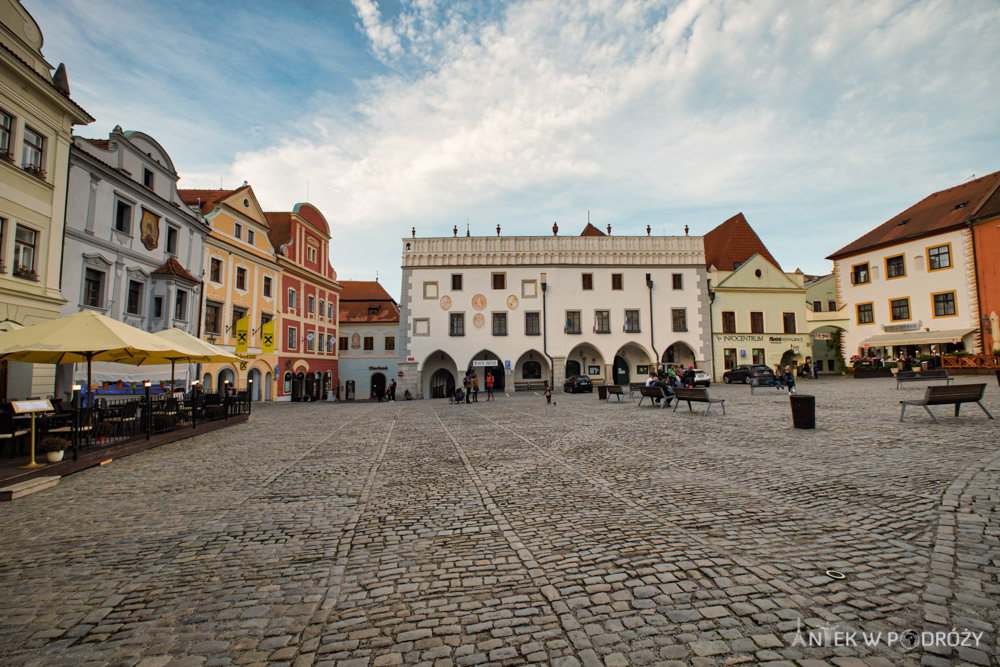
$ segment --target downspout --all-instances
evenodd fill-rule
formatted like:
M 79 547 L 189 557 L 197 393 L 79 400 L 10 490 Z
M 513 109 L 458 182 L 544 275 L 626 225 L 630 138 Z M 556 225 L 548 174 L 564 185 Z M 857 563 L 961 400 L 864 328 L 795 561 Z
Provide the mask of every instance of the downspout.
M 654 323 L 653 302 L 652 293 L 653 281 L 651 277 L 651 273 L 646 273 L 646 282 L 649 293 L 650 321 L 650 341 L 655 357 L 654 366 L 658 366 L 661 363 L 660 356 L 655 346 L 654 337 Z
M 549 361 L 550 368 L 549 387 L 553 387 L 554 381 L 554 360 L 548 352 L 547 347 L 547 317 L 546 296 L 547 288 L 546 273 L 541 274 L 541 284 L 543 304 L 542 323 L 543 345 L 543 353 Z

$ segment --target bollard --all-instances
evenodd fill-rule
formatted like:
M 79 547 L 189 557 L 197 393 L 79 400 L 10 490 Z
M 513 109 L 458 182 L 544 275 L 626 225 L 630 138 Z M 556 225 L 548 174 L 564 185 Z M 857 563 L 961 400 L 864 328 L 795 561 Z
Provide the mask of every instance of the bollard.
M 815 396 L 794 394 L 790 396 L 790 402 L 792 413 L 794 427 L 801 429 L 815 429 Z

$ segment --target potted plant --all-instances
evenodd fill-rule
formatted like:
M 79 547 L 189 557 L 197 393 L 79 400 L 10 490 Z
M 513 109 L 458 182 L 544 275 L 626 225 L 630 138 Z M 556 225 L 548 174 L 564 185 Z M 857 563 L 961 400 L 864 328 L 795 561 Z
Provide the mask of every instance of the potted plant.
M 123 387 L 123 382 L 122 380 L 118 380 L 116 384 L 117 389 L 122 389 Z
M 102 421 L 95 424 L 93 428 L 93 433 L 99 444 L 104 444 L 107 438 L 112 436 L 114 433 L 114 425 L 106 421 Z
M 49 463 L 56 463 L 62 461 L 64 454 L 64 450 L 70 447 L 70 442 L 60 437 L 52 436 L 48 436 L 42 440 L 41 447 L 41 451 L 45 453 Z
M 22 166 L 22 169 L 26 172 L 42 180 L 45 180 L 47 175 L 46 170 L 34 164 L 29 163 Z
M 13 275 L 32 280 L 37 280 L 37 272 L 32 267 L 25 265 L 15 265 L 13 271 Z

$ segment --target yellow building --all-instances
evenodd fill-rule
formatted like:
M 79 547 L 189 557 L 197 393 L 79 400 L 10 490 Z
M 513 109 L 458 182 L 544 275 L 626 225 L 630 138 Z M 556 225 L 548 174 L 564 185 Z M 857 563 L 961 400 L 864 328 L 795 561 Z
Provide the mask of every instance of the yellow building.
M 207 392 L 215 391 L 227 381 L 242 390 L 252 381 L 253 400 L 275 400 L 275 375 L 278 362 L 278 354 L 262 354 L 260 326 L 277 318 L 279 310 L 280 269 L 268 236 L 269 224 L 250 186 L 245 184 L 234 190 L 179 190 L 182 201 L 200 211 L 212 229 L 205 243 L 204 290 L 201 335 L 204 339 L 236 352 L 235 322 L 249 315 L 251 324 L 247 353 L 238 353 L 246 360 L 238 364 L 207 364 L 202 367 L 202 381 Z
M 30 325 L 58 317 L 64 301 L 60 292 L 60 271 L 70 144 L 73 125 L 93 122 L 93 118 L 70 99 L 65 69 L 61 65 L 55 73 L 41 53 L 42 35 L 33 18 L 16 0 L 0 0 L 0 330 Z M 0 400 L 51 395 L 54 389 L 55 366 L 4 362 L 0 374 Z

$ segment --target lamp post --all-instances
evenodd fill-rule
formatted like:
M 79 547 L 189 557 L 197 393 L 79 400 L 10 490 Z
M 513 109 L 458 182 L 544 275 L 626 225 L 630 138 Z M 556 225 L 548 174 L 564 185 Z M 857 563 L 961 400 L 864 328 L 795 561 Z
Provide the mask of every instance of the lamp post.
M 549 376 L 549 387 L 554 388 L 554 360 L 547 350 L 547 309 L 546 305 L 547 283 L 547 273 L 540 273 L 540 282 L 542 291 L 543 309 L 542 318 L 543 352 L 548 359 L 550 368 Z
M 145 400 L 144 407 L 146 430 L 146 437 L 148 441 L 151 436 L 152 425 L 151 394 L 151 382 L 147 380 L 143 382 Z
M 78 384 L 72 385 L 71 405 L 73 409 L 72 446 L 73 448 L 74 460 L 78 460 L 78 454 L 80 443 L 81 411 L 81 398 L 80 394 L 82 387 Z

